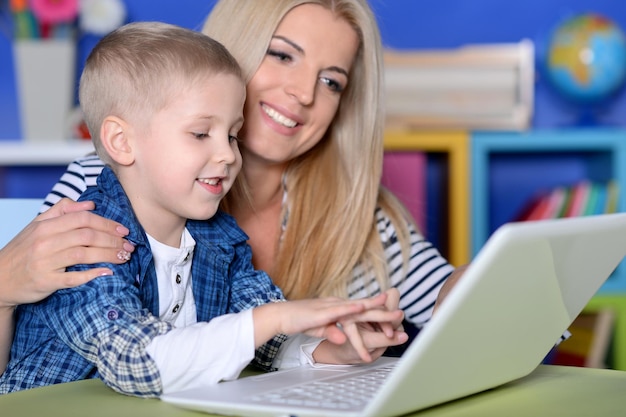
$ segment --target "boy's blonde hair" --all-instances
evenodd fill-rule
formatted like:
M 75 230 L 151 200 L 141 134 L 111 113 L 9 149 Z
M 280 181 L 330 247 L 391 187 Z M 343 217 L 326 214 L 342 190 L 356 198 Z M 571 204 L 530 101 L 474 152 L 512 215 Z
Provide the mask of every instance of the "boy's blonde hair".
M 282 288 L 288 298 L 300 298 L 330 295 L 346 296 L 347 284 L 353 279 L 353 270 L 359 262 L 372 269 L 383 289 L 389 286 L 387 262 L 374 215 L 376 207 L 383 207 L 396 227 L 406 266 L 409 245 L 407 223 L 412 221 L 406 210 L 393 195 L 380 186 L 383 159 L 384 97 L 382 44 L 376 20 L 366 0 L 273 0 L 269 1 L 221 0 L 215 5 L 202 31 L 224 44 L 240 63 L 246 82 L 250 81 L 264 58 L 275 30 L 287 13 L 301 4 L 319 4 L 350 24 L 358 35 L 360 45 L 336 116 L 318 145 L 292 162 L 287 171 L 288 207 L 290 211 L 287 226 L 282 237 L 274 270 L 268 271 L 277 285 Z M 245 203 L 244 194 L 235 186 L 222 202 L 224 209 Z M 236 182 L 244 181 L 241 174 Z
M 111 160 L 102 147 L 99 128 L 106 117 L 113 116 L 147 127 L 152 115 L 166 106 L 176 94 L 201 82 L 208 76 L 224 73 L 235 75 L 243 79 L 238 63 L 222 44 L 201 33 L 173 25 L 159 22 L 138 22 L 125 25 L 104 37 L 92 50 L 87 60 L 80 80 L 79 101 L 96 150 L 100 158 L 107 164 Z

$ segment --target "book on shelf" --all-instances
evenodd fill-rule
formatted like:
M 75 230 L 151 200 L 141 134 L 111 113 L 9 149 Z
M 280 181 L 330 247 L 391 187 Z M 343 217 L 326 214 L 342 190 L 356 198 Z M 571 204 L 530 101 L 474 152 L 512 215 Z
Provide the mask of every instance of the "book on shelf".
M 589 192 L 587 197 L 587 201 L 584 210 L 583 215 L 591 215 L 595 213 L 599 198 L 599 190 L 600 186 L 595 183 L 589 183 Z
M 537 220 L 556 217 L 556 216 L 560 211 L 566 197 L 565 188 L 559 187 L 554 189 L 549 194 L 544 194 L 532 201 L 529 207 L 523 214 L 519 216 L 518 220 L 524 221 L 527 220 Z
M 586 206 L 589 200 L 590 187 L 590 183 L 586 181 L 582 181 L 571 188 L 570 198 L 569 203 L 565 208 L 564 217 L 571 217 L 580 216 L 584 214 L 586 210 Z
M 607 195 L 607 187 L 602 185 L 598 185 L 598 194 L 597 199 L 593 208 L 593 212 L 590 214 L 596 214 L 600 212 L 604 211 L 605 207 L 606 207 Z
M 613 213 L 618 210 L 618 203 L 619 191 L 617 182 L 613 180 L 603 183 L 593 182 L 585 180 L 572 185 L 555 187 L 548 192 L 542 191 L 524 208 L 516 219 L 518 221 L 536 220 L 598 214 Z
M 605 213 L 613 213 L 617 211 L 618 197 L 619 190 L 618 189 L 618 185 L 616 181 L 610 181 L 607 185 L 607 203 L 605 209 Z

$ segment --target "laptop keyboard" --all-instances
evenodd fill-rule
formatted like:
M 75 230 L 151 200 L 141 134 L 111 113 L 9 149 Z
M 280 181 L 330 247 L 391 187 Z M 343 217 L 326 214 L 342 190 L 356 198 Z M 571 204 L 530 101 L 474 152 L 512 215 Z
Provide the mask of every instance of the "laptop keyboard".
M 270 391 L 254 396 L 252 401 L 293 406 L 305 406 L 335 409 L 347 409 L 357 406 L 363 406 L 374 396 L 394 367 L 389 366 L 369 370 L 358 373 L 341 375 L 336 377 L 297 385 L 290 388 Z

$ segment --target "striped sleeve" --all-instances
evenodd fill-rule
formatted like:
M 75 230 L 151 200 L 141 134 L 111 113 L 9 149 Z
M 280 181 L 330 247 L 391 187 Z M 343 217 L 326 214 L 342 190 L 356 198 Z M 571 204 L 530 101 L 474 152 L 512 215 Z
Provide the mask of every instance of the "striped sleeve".
M 399 307 L 405 312 L 405 319 L 418 327 L 422 327 L 431 317 L 436 299 L 443 284 L 454 269 L 435 247 L 418 232 L 413 225 L 408 225 L 410 233 L 410 250 L 407 269 L 403 267 L 403 258 L 396 231 L 391 221 L 380 207 L 376 212 L 377 226 L 385 251 L 388 267 L 388 272 L 391 286 L 396 287 L 400 293 L 400 300 Z M 381 289 L 372 272 L 364 269 L 362 265 L 358 265 L 354 270 L 354 277 L 348 288 L 348 297 L 353 298 L 360 298 L 374 295 L 380 293 Z
M 66 197 L 76 201 L 88 186 L 95 186 L 97 178 L 105 165 L 96 154 L 90 154 L 86 156 L 78 158 L 69 164 L 65 172 L 46 197 L 42 206 L 39 212 L 44 212 L 63 198 Z

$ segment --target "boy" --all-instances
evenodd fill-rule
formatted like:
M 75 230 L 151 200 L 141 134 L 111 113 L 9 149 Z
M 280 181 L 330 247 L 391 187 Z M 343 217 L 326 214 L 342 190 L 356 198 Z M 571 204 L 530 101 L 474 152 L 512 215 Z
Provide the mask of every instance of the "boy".
M 232 184 L 242 165 L 236 135 L 242 125 L 245 85 L 237 62 L 220 44 L 202 34 L 163 23 L 134 23 L 116 30 L 101 40 L 88 57 L 80 83 L 80 102 L 98 154 L 107 164 L 94 187 L 90 187 L 80 199 L 95 201 L 95 212 L 124 224 L 131 230 L 127 238 L 137 246 L 132 258 L 123 265 L 110 265 L 115 275 L 98 279 L 77 288 L 58 291 L 40 304 L 18 306 L 16 335 L 9 365 L 0 380 L 0 393 L 63 382 L 98 377 L 118 392 L 140 396 L 151 396 L 235 378 L 251 360 L 268 369 L 278 364 L 299 364 L 310 360 L 323 345 L 329 362 L 347 362 L 345 353 L 357 351 L 359 360 L 372 360 L 364 347 L 356 322 L 379 322 L 388 337 L 393 337 L 392 323 L 401 321 L 402 311 L 385 309 L 386 295 L 358 301 L 327 299 L 274 303 L 285 299 L 265 273 L 253 270 L 247 238 L 230 217 L 218 210 L 219 203 Z M 304 332 L 315 339 L 298 336 L 283 344 L 289 334 Z M 337 343 L 334 359 L 332 346 L 323 337 Z M 89 268 L 94 265 L 76 265 L 75 269 Z M 343 344 L 348 336 L 351 344 Z

